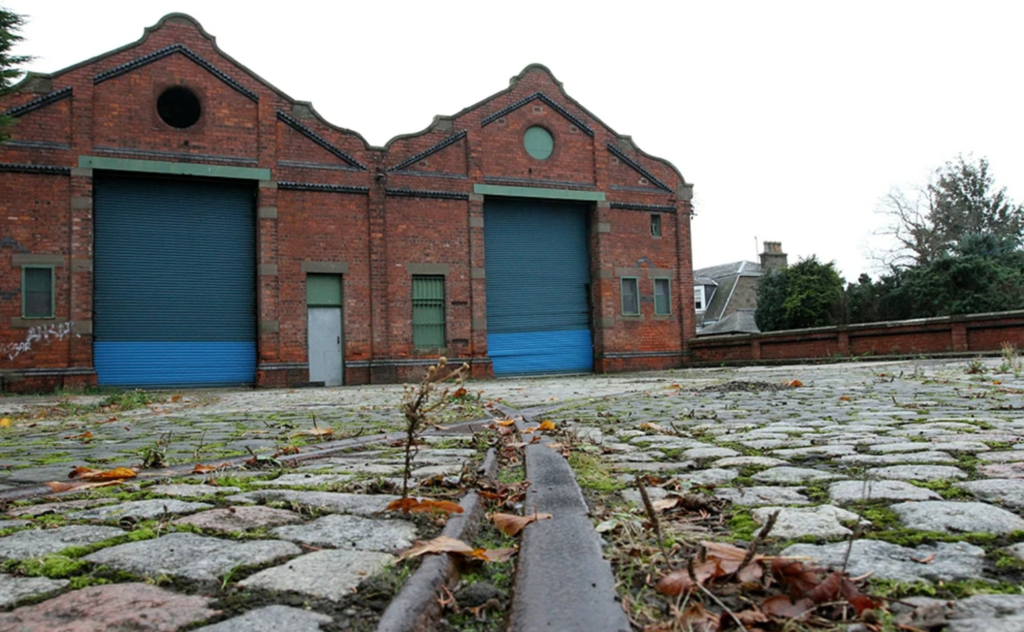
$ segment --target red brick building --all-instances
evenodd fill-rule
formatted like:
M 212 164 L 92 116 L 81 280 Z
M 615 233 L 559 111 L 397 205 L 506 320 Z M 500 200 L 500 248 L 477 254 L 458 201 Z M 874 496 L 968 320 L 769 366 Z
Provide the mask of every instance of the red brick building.
M 5 390 L 28 390 L 86 383 L 143 386 L 251 383 L 262 386 L 386 382 L 409 378 L 441 353 L 472 365 L 474 375 L 650 369 L 682 365 L 694 332 L 690 238 L 691 187 L 670 163 L 648 156 L 569 97 L 547 69 L 534 64 L 512 79 L 510 87 L 452 116 L 439 116 L 425 131 L 395 137 L 384 147 L 370 147 L 358 134 L 325 122 L 308 103 L 293 100 L 224 53 L 193 18 L 175 13 L 162 19 L 137 42 L 50 75 L 30 75 L 0 105 L 15 121 L 10 141 L 0 147 L 0 374 Z

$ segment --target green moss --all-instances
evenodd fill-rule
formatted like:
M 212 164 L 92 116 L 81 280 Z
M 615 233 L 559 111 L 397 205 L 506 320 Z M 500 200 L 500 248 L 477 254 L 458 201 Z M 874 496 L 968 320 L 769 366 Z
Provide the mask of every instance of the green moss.
M 733 539 L 750 541 L 754 538 L 754 532 L 761 527 L 754 519 L 751 511 L 747 509 L 735 509 L 729 520 L 729 525 Z
M 942 479 L 944 480 L 922 481 L 911 481 L 914 485 L 934 491 L 940 495 L 944 500 L 974 500 L 973 494 L 966 490 L 956 486 L 953 481 Z
M 80 574 L 90 563 L 59 554 L 54 554 L 38 558 L 21 561 L 11 571 L 21 575 L 39 577 L 46 577 L 52 579 L 63 579 Z
M 610 465 L 601 458 L 591 454 L 582 453 L 577 451 L 570 454 L 568 461 L 576 475 L 577 481 L 582 487 L 602 492 L 614 492 L 625 488 L 626 484 L 619 481 L 613 477 Z

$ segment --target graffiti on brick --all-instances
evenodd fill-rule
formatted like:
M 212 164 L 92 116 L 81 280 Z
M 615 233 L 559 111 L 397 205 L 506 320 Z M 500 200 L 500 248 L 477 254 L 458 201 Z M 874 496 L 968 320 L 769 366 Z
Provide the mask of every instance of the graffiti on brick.
M 8 236 L 0 237 L 0 248 L 10 248 L 17 253 L 27 253 L 30 251 L 14 239 Z
M 0 344 L 0 355 L 6 356 L 10 361 L 22 354 L 31 351 L 35 343 L 47 344 L 64 339 L 72 335 L 72 322 L 63 322 L 65 323 L 39 325 L 28 329 L 24 342 Z M 79 337 L 77 333 L 74 337 Z

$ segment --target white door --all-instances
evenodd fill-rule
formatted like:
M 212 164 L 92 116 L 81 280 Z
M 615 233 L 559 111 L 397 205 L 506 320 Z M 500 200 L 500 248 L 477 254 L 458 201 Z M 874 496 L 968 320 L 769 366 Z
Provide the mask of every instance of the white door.
M 342 319 L 340 307 L 308 307 L 308 342 L 309 374 L 311 382 L 323 382 L 325 386 L 337 386 L 343 383 L 342 358 Z

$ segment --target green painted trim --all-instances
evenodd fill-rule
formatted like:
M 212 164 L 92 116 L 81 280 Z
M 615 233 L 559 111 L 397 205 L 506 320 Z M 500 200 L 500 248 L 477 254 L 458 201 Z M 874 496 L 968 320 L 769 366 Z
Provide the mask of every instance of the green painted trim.
M 639 279 L 636 277 L 629 277 L 625 276 L 620 278 L 620 304 L 622 316 L 639 316 L 641 307 L 639 288 Z M 625 302 L 626 294 L 624 289 L 627 282 L 632 282 L 634 288 L 636 301 L 636 311 L 627 311 L 627 306 Z
M 670 316 L 672 312 L 671 308 L 672 304 L 671 295 L 671 279 L 666 277 L 653 277 L 654 289 L 654 316 Z M 663 311 L 659 311 L 658 298 L 658 289 L 659 283 L 663 285 L 665 289 L 665 303 Z
M 599 202 L 605 201 L 605 192 L 527 187 L 501 186 L 497 185 L 474 184 L 474 193 L 485 195 L 526 198 Z
M 202 164 L 101 157 L 82 155 L 79 159 L 79 168 L 84 168 L 170 175 L 202 176 L 222 178 L 271 181 L 271 170 L 261 168 L 237 167 Z

